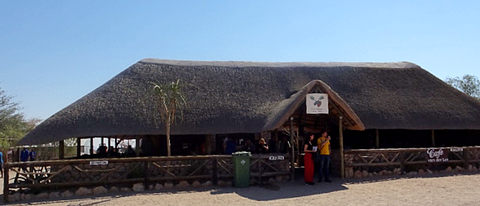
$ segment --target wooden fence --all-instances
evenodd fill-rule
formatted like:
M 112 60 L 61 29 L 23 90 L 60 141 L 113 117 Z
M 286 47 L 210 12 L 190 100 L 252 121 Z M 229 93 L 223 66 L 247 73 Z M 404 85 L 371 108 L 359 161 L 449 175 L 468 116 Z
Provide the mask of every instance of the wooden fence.
M 345 173 L 347 174 L 353 170 L 359 170 L 376 171 L 388 168 L 395 168 L 399 169 L 398 172 L 403 173 L 415 170 L 416 169 L 425 169 L 435 170 L 442 169 L 449 166 L 459 166 L 467 169 L 470 165 L 479 166 L 480 160 L 480 146 L 474 146 L 472 147 L 448 147 L 428 148 L 382 149 L 361 149 L 347 150 L 344 152 L 345 158 Z
M 33 190 L 43 188 L 57 188 L 106 185 L 114 185 L 131 184 L 143 182 L 146 188 L 159 182 L 198 181 L 211 181 L 215 185 L 219 180 L 232 181 L 234 166 L 231 155 L 209 155 L 207 156 L 190 156 L 156 157 L 115 158 L 101 159 L 77 159 L 23 162 L 7 162 L 4 166 L 5 171 L 4 182 L 4 200 L 8 201 L 8 196 L 13 190 L 20 191 L 28 189 Z M 266 177 L 272 177 L 290 174 L 289 161 L 288 156 L 280 155 L 275 155 L 273 159 L 271 155 L 263 155 L 255 154 L 251 156 L 250 165 L 250 172 L 251 178 L 260 182 L 264 181 Z M 9 171 L 15 173 L 14 177 L 9 177 Z M 9 182 L 10 179 L 14 180 Z

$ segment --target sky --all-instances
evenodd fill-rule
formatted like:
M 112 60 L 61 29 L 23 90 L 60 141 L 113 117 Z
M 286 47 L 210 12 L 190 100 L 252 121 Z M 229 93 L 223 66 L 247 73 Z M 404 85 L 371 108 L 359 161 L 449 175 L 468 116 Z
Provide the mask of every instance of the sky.
M 85 0 L 51 1 L 45 0 L 19 1 L 0 0 L 0 88 L 14 97 L 13 101 L 19 102 L 26 117 L 44 120 L 100 86 L 139 60 L 148 58 L 183 60 L 288 62 L 390 62 L 407 61 L 417 64 L 440 79 L 468 74 L 480 77 L 480 9 L 480 1 L 405 0 L 399 1 L 372 0 L 356 1 L 312 1 L 252 0 L 232 1 L 228 0 L 208 1 L 159 1 Z

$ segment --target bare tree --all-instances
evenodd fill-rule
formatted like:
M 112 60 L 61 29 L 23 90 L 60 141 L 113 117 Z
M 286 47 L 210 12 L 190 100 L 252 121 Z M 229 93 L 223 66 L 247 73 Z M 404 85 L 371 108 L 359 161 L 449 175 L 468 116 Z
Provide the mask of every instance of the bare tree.
M 166 133 L 167 149 L 167 155 L 171 157 L 171 143 L 170 138 L 171 126 L 176 123 L 177 114 L 183 120 L 183 107 L 186 107 L 187 105 L 185 98 L 182 91 L 183 86 L 178 78 L 177 82 L 173 82 L 162 85 L 156 83 L 152 83 L 153 85 L 153 89 L 156 100 L 156 107 L 160 115 L 162 121 L 165 126 Z

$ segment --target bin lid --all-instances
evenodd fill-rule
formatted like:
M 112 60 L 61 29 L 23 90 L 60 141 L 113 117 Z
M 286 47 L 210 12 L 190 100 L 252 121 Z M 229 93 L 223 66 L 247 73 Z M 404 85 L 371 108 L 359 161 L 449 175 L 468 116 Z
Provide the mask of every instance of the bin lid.
M 232 153 L 232 156 L 251 156 L 251 152 L 245 151 L 240 151 Z

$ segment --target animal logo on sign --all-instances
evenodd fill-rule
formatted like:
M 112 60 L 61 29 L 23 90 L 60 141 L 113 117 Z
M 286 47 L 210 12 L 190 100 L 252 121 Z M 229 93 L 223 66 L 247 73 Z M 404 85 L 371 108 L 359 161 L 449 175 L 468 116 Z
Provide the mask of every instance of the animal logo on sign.
M 320 96 L 318 100 L 315 100 L 314 96 L 310 96 L 310 99 L 314 101 L 314 105 L 313 103 L 314 106 L 320 107 L 322 103 L 321 100 L 325 99 L 324 98 L 324 96 Z

